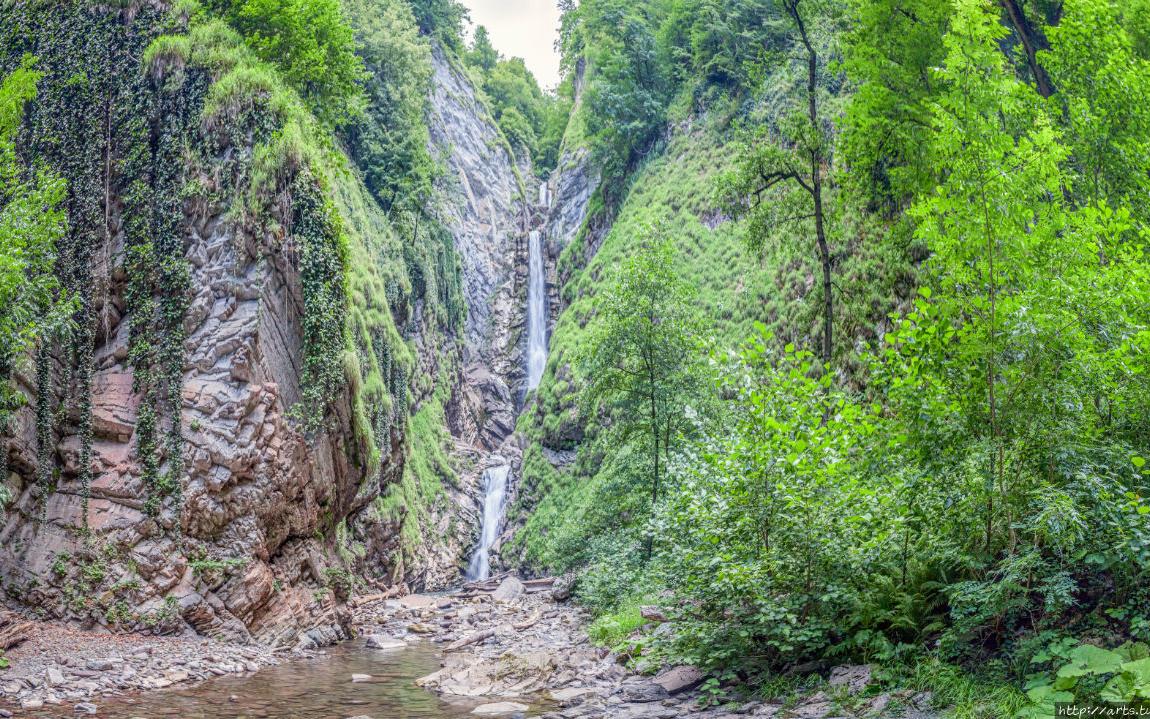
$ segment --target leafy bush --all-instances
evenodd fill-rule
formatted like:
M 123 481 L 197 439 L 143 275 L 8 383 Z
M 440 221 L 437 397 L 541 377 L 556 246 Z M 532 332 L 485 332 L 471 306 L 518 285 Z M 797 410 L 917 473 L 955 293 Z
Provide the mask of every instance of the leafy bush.
M 209 0 L 208 6 L 220 13 L 242 34 L 246 43 L 262 59 L 277 66 L 289 84 L 299 92 L 317 118 L 330 124 L 340 123 L 362 111 L 360 82 L 364 75 L 362 62 L 356 54 L 354 35 L 343 14 L 339 0 Z

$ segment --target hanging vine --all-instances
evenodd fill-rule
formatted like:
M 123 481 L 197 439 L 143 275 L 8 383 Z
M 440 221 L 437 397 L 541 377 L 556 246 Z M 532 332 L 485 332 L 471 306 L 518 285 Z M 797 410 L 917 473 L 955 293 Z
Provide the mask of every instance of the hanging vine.
M 124 293 L 133 334 L 129 354 L 136 389 L 142 396 L 136 445 L 148 489 L 147 506 L 154 510 L 165 495 L 179 494 L 180 460 L 179 389 L 182 366 L 182 320 L 187 307 L 189 282 L 181 239 L 181 155 L 188 130 L 199 109 L 187 107 L 197 91 L 156 86 L 140 70 L 145 49 L 165 25 L 165 14 L 152 7 L 114 9 L 84 3 L 6 4 L 0 11 L 0 65 L 34 51 L 45 74 L 41 92 L 27 114 L 20 148 L 26 162 L 42 161 L 67 181 L 68 232 L 57 244 L 57 271 L 62 291 L 77 301 L 66 351 L 46 342 L 37 354 L 37 482 L 45 499 L 56 488 L 56 437 L 73 435 L 78 439 L 74 476 L 80 498 L 82 528 L 86 531 L 93 473 L 93 381 L 96 346 L 111 339 L 111 285 L 119 218 L 123 218 L 129 288 Z M 58 359 L 70 370 L 58 377 L 52 367 Z M 57 396 L 63 400 L 61 417 L 55 408 Z
M 303 289 L 304 311 L 302 316 L 304 367 L 301 383 L 303 397 L 301 418 L 307 431 L 318 430 L 329 405 L 343 385 L 344 373 L 340 359 L 344 346 L 343 336 L 346 311 L 346 296 L 344 290 L 344 251 L 339 215 L 322 192 L 318 180 L 305 167 L 297 173 L 292 184 L 292 237 L 299 250 L 299 270 Z

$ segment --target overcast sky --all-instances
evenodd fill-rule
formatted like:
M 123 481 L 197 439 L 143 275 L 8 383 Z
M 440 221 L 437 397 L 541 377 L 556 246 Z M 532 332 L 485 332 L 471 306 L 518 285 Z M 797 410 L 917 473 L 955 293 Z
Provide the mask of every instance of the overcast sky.
M 559 13 L 556 0 L 462 0 L 463 4 L 469 8 L 472 24 L 487 26 L 493 46 L 506 57 L 523 57 L 528 68 L 535 76 L 541 87 L 547 89 L 556 87 L 559 79 L 559 58 L 553 47 L 559 23 Z

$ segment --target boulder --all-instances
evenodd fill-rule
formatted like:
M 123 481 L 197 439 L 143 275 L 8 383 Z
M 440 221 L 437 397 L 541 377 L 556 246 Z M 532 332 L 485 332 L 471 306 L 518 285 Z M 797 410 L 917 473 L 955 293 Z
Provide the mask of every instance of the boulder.
M 575 585 L 575 574 L 568 574 L 557 578 L 554 583 L 550 595 L 553 600 L 557 602 L 563 602 L 568 600 L 572 596 Z
M 791 715 L 800 719 L 823 719 L 831 714 L 833 708 L 833 704 L 824 692 L 819 692 L 806 698 L 804 702 L 791 710 Z
M 554 689 L 547 692 L 547 696 L 553 701 L 561 705 L 568 705 L 573 704 L 586 697 L 599 695 L 599 691 L 591 687 L 574 687 L 570 688 Z
M 365 644 L 365 648 L 386 650 L 397 649 L 401 649 L 407 646 L 405 642 L 399 639 L 380 634 L 374 634 L 367 637 Z
M 100 659 L 91 659 L 86 662 L 86 669 L 94 671 L 110 671 L 116 669 L 118 665 L 123 663 L 121 659 L 107 658 Z
M 648 703 L 661 701 L 670 697 L 669 692 L 662 686 L 653 682 L 644 682 L 640 683 L 625 685 L 622 689 L 621 696 L 625 701 L 637 703 Z
M 497 589 L 493 592 L 492 597 L 495 601 L 502 602 L 511 602 L 517 600 L 525 594 L 526 589 L 522 582 L 516 578 L 509 576 L 502 581 Z
M 656 606 L 649 605 L 645 605 L 640 607 L 640 614 L 642 618 L 650 621 L 662 623 L 669 621 L 662 609 Z
M 829 679 L 829 686 L 837 688 L 845 688 L 848 693 L 857 694 L 866 689 L 871 683 L 872 669 L 871 665 L 843 665 L 832 668 Z
M 666 670 L 657 675 L 653 681 L 664 689 L 671 695 L 692 689 L 700 684 L 705 679 L 705 674 L 696 667 L 689 665 L 679 665 Z

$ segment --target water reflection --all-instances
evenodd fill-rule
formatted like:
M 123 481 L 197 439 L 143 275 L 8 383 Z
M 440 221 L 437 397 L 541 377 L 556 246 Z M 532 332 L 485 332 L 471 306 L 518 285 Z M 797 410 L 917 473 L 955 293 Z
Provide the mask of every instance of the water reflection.
M 413 645 L 403 650 L 370 650 L 362 648 L 362 639 L 353 643 L 331 648 L 327 656 L 311 660 L 289 661 L 245 677 L 228 676 L 217 678 L 191 688 L 156 691 L 137 696 L 95 699 L 99 718 L 120 719 L 170 717 L 184 719 L 345 719 L 363 715 L 378 719 L 449 719 L 466 716 L 483 701 L 468 700 L 449 702 L 413 684 L 414 679 L 437 670 L 440 666 L 438 651 L 430 644 Z M 71 702 L 30 714 L 44 718 L 76 717 Z M 372 675 L 371 681 L 358 683 L 351 682 L 352 673 Z

